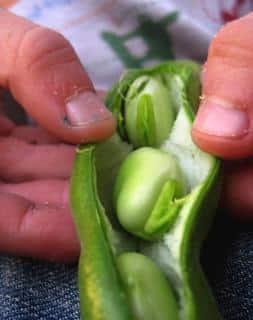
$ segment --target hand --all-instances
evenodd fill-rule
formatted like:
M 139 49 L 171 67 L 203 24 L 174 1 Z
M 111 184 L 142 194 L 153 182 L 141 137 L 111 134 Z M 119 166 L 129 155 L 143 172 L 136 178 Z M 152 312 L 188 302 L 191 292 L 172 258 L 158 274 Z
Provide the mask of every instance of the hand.
M 207 61 L 203 68 L 202 76 L 203 88 L 202 99 L 199 111 L 193 127 L 192 135 L 195 142 L 204 150 L 225 159 L 241 159 L 253 156 L 253 32 L 253 13 L 252 13 L 240 19 L 224 26 L 217 34 L 210 46 Z M 225 167 L 226 173 L 223 198 L 224 204 L 229 210 L 241 218 L 249 218 L 253 219 L 253 164 L 251 160 L 244 161 L 225 163 Z
M 111 135 L 115 128 L 115 122 L 111 114 L 104 106 L 100 99 L 96 94 L 91 82 L 72 47 L 62 36 L 55 32 L 34 24 L 0 9 L 0 86 L 11 91 L 12 95 L 25 109 L 45 130 L 38 127 L 16 126 L 5 117 L 0 114 L 0 175 L 1 179 L 0 188 L 0 251 L 17 255 L 28 256 L 64 261 L 73 261 L 79 256 L 79 245 L 71 217 L 68 201 L 68 182 L 74 156 L 74 147 L 60 142 L 78 143 L 92 141 L 97 141 Z

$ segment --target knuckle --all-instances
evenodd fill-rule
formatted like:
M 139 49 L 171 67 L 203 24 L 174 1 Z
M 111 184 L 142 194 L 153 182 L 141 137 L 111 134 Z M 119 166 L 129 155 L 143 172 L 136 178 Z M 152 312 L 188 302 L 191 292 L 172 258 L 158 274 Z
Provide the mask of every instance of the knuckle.
M 47 69 L 53 66 L 53 65 L 62 64 L 72 61 L 76 58 L 75 52 L 69 42 L 59 33 L 50 29 L 42 27 L 36 27 L 29 30 L 24 33 L 18 47 L 17 51 L 16 62 L 16 66 L 20 66 L 26 70 L 24 71 L 32 72 L 43 69 Z
M 58 32 L 40 26 L 36 26 L 27 30 L 22 36 L 15 53 L 16 57 L 9 74 L 9 86 L 13 92 L 19 93 L 23 90 L 27 90 L 27 87 L 24 89 L 23 85 L 24 79 L 26 84 L 30 84 L 33 86 L 35 82 L 41 89 L 54 95 L 58 101 L 62 100 L 74 94 L 82 88 L 93 87 L 85 72 L 77 55 L 68 40 Z
M 253 56 L 253 45 L 246 41 L 248 36 L 247 31 L 241 29 L 241 37 L 234 38 L 235 30 L 234 26 L 236 26 L 238 22 L 235 22 L 235 25 L 231 24 L 225 25 L 216 35 L 211 43 L 209 50 L 208 59 L 214 61 L 214 59 L 217 63 L 226 65 L 237 69 L 243 68 L 247 69 L 252 66 Z

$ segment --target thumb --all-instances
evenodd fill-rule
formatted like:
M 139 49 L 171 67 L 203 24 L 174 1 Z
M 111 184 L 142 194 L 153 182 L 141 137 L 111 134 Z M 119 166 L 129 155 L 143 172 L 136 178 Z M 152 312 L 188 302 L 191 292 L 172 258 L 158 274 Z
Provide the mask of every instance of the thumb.
M 59 138 L 72 143 L 97 141 L 111 135 L 115 128 L 115 122 L 112 115 L 104 106 L 101 99 L 97 96 L 93 87 L 73 48 L 65 38 L 56 32 L 39 26 L 6 11 L 0 9 L 0 59 L 1 63 L 0 76 L 0 86 L 8 88 L 15 98 L 40 125 Z
M 226 25 L 219 31 L 210 46 L 207 61 L 203 69 L 203 90 L 201 103 L 192 131 L 193 140 L 204 150 L 224 158 L 231 159 L 242 158 L 253 155 L 253 31 L 253 13 Z

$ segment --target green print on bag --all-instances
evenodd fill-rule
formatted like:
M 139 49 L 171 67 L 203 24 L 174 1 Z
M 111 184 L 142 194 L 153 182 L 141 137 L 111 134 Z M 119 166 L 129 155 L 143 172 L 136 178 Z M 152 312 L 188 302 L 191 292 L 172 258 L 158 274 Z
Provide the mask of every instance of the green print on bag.
M 117 56 L 119 58 L 126 68 L 139 68 L 143 66 L 150 61 L 162 61 L 174 58 L 172 47 L 172 40 L 168 30 L 169 26 L 177 20 L 178 16 L 178 12 L 172 12 L 164 17 L 160 20 L 156 22 L 150 19 L 150 17 L 142 16 L 139 17 L 139 26 L 133 31 L 121 36 L 111 32 L 102 32 L 102 37 L 113 50 Z M 127 46 L 127 42 L 134 39 L 139 39 L 143 41 L 147 49 L 143 56 L 138 57 L 131 53 Z
M 81 320 L 222 320 L 221 316 L 200 264 L 199 257 L 202 244 L 211 224 L 217 204 L 220 186 L 219 171 L 219 161 L 214 157 L 200 150 L 191 140 L 191 128 L 200 95 L 199 66 L 189 61 L 170 61 L 147 69 L 131 70 L 124 74 L 107 95 L 105 102 L 117 119 L 117 133 L 111 138 L 96 145 L 85 145 L 78 147 L 71 182 L 71 203 L 73 215 L 81 245 L 81 254 L 79 262 L 79 283 L 81 314 Z M 159 126 L 163 114 L 166 121 L 163 125 Z

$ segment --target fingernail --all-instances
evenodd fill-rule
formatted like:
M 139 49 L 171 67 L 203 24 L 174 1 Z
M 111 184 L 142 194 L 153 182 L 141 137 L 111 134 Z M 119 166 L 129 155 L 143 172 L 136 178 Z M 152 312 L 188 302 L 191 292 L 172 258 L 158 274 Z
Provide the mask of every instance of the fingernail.
M 72 97 L 66 101 L 66 115 L 68 123 L 72 126 L 84 126 L 88 125 L 92 123 L 97 123 L 101 121 L 110 119 L 113 117 L 111 112 L 106 108 L 101 99 L 94 92 L 90 91 L 86 91 Z
M 244 135 L 248 133 L 249 127 L 249 121 L 248 116 L 245 110 L 233 108 L 232 106 L 223 104 L 219 102 L 214 102 L 207 99 L 202 102 L 199 109 L 197 117 L 193 125 L 194 130 L 210 135 L 222 137 L 232 137 L 236 138 Z

